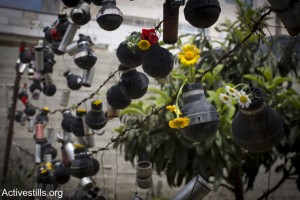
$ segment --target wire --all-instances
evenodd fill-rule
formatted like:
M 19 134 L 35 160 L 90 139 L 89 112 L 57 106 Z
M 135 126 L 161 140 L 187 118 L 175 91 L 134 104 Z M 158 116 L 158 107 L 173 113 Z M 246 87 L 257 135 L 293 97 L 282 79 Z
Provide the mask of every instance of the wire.
M 103 193 L 104 195 L 106 191 L 105 187 L 106 187 L 105 177 L 104 166 L 103 161 L 103 157 L 106 151 L 102 151 L 104 152 L 101 154 L 100 160 L 102 168 L 102 172 L 103 182 Z
M 114 186 L 114 194 L 115 192 L 114 196 L 114 200 L 117 200 L 118 199 L 117 194 L 117 179 L 119 174 L 118 171 L 118 160 L 117 151 L 117 147 L 115 150 L 115 155 L 116 169 L 116 174 Z
M 261 15 L 257 21 L 254 24 L 251 29 L 251 32 L 239 43 L 232 49 L 221 56 L 218 61 L 214 63 L 211 67 L 203 72 L 200 77 L 197 78 L 196 81 L 201 81 L 205 74 L 212 71 L 216 66 L 224 61 L 224 60 L 232 55 L 232 53 L 239 49 L 245 42 L 249 40 L 249 39 L 255 32 L 259 31 L 263 33 L 261 29 L 261 25 L 266 16 L 268 16 L 272 11 L 272 10 L 268 5 L 261 10 Z
M 267 192 L 265 199 L 266 200 L 268 200 L 268 197 L 270 193 L 269 194 L 270 184 L 271 171 L 271 167 L 270 167 L 268 175 L 268 186 L 267 190 L 266 194 Z
M 108 83 L 110 79 L 112 79 L 119 70 L 117 70 L 115 71 L 109 75 L 109 76 L 99 87 L 96 91 L 92 93 L 87 97 L 83 99 L 75 105 L 75 106 L 75 110 L 77 108 L 83 103 L 93 98 L 104 86 Z M 62 113 L 67 110 L 71 110 L 74 109 L 74 108 L 70 107 L 63 109 L 56 109 L 48 113 L 51 115 L 51 114 L 55 114 L 56 112 L 60 112 Z

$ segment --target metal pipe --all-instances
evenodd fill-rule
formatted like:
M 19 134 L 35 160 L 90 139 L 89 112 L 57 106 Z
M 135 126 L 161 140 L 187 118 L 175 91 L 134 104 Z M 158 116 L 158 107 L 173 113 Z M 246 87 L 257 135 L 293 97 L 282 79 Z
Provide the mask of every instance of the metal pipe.
M 16 69 L 16 74 L 14 86 L 13 91 L 12 104 L 11 108 L 10 113 L 9 125 L 8 130 L 6 142 L 5 155 L 3 164 L 3 168 L 2 177 L 3 177 L 2 182 L 5 182 L 7 177 L 8 169 L 9 165 L 10 153 L 12 143 L 13 135 L 14 123 L 16 108 L 18 97 L 19 88 L 21 76 L 20 72 L 17 70 Z

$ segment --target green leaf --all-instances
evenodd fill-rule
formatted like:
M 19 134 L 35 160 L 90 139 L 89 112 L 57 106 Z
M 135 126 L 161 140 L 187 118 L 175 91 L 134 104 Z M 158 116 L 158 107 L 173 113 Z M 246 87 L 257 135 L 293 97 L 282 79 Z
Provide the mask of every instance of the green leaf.
M 222 64 L 220 64 L 216 66 L 212 71 L 213 75 L 215 76 L 219 74 L 222 70 L 224 67 L 224 65 Z
M 234 31 L 239 41 L 242 41 L 244 37 L 244 35 L 241 31 L 240 29 L 236 28 L 234 28 Z
M 206 150 L 210 149 L 214 142 L 215 138 L 213 137 L 211 138 L 210 138 L 204 142 L 204 146 Z
M 230 106 L 228 109 L 227 115 L 228 119 L 232 119 L 234 115 L 236 110 L 234 106 Z
M 206 81 L 210 84 L 214 83 L 213 82 L 213 75 L 209 72 L 207 73 L 203 76 L 203 81 Z
M 167 179 L 168 184 L 171 186 L 175 186 L 174 180 L 176 176 L 176 168 L 174 167 L 175 165 L 175 160 L 173 160 L 174 162 L 169 163 L 166 171 Z
M 291 81 L 291 78 L 290 77 L 286 77 L 276 76 L 273 80 L 271 84 L 272 85 L 267 85 L 267 89 L 272 90 L 273 90 L 279 85 L 286 81 Z
M 158 148 L 166 142 L 165 140 L 164 133 L 164 129 L 162 128 L 152 128 L 154 129 L 150 130 L 148 137 L 151 137 L 151 140 L 150 140 L 152 144 L 155 148 Z
M 172 160 L 175 153 L 175 142 L 174 137 L 170 137 L 168 141 L 166 143 L 164 153 L 166 159 L 170 161 Z
M 288 96 L 287 99 L 289 103 L 289 106 L 295 107 L 294 108 L 299 110 L 300 108 L 300 96 Z
M 207 92 L 209 96 L 208 99 L 209 100 L 212 102 L 213 102 L 218 106 L 216 107 L 220 107 L 221 106 L 221 102 L 219 98 L 219 95 L 217 94 L 218 93 L 212 90 L 208 90 Z
M 156 151 L 154 159 L 156 170 L 159 176 L 160 174 L 161 176 L 161 171 L 165 170 L 164 169 L 165 160 L 164 158 L 164 154 L 160 153 L 162 150 L 161 148 L 158 148 Z
M 295 142 L 299 136 L 300 135 L 299 128 L 300 127 L 293 127 L 291 130 L 290 135 L 288 139 L 289 146 L 292 147 L 294 146 Z
M 176 186 L 179 187 L 182 183 L 182 182 L 185 177 L 185 173 L 178 173 L 177 176 Z
M 72 109 L 70 110 L 75 110 L 76 108 L 76 104 L 72 104 L 70 108 Z
M 173 73 L 172 72 L 171 77 L 174 79 L 184 80 L 188 77 L 183 74 L 178 74 Z
M 165 102 L 167 102 L 171 100 L 171 99 L 167 94 L 167 93 L 162 91 L 161 89 L 155 88 L 148 88 L 148 92 L 154 93 L 161 96 L 164 100 L 165 98 Z
M 272 69 L 267 67 L 262 67 L 264 68 L 260 68 L 259 70 L 263 75 L 268 82 L 270 83 L 271 82 L 273 78 L 273 74 Z
M 219 148 L 223 147 L 222 146 L 222 138 L 220 137 L 218 132 L 217 131 L 215 142 L 214 140 L 215 143 L 218 147 Z
M 177 144 L 175 147 L 175 156 L 176 170 L 179 172 L 185 172 L 186 167 L 188 159 L 187 149 L 185 148 L 184 147 L 184 146 Z
M 214 167 L 214 175 L 215 179 L 214 184 L 214 188 L 215 190 L 219 188 L 223 180 L 223 173 L 222 164 L 219 160 L 219 162 L 217 162 L 213 165 Z
M 251 80 L 255 82 L 260 85 L 265 85 L 265 83 L 259 76 L 250 74 L 243 75 L 244 78 Z
M 134 115 L 144 115 L 144 112 L 140 109 L 132 107 L 128 107 L 124 109 L 120 112 L 120 115 L 124 115 L 128 114 L 131 115 L 129 114 Z

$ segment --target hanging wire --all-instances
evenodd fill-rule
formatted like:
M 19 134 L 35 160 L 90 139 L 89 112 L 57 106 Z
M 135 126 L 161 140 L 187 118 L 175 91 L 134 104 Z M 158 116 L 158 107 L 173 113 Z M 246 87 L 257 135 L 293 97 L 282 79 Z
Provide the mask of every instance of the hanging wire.
M 135 181 L 135 195 L 139 194 L 138 193 L 138 190 L 137 181 Z
M 19 145 L 14 142 L 12 142 L 12 145 L 15 146 L 15 147 L 26 155 L 30 157 L 34 160 L 35 156 L 36 155 L 34 155 L 27 149 L 26 149 L 23 147 Z
M 87 103 L 86 105 L 86 100 L 84 103 L 84 107 L 86 111 L 88 110 Z
M 265 199 L 266 200 L 268 200 L 269 195 L 270 193 L 269 194 L 270 187 L 270 183 L 271 171 L 271 167 L 270 167 L 268 175 L 268 184 L 267 187 L 268 185 L 267 190 L 266 194 L 267 192 Z
M 101 155 L 100 160 L 102 168 L 102 172 L 103 182 L 103 194 L 107 193 L 106 192 L 106 188 L 105 190 L 106 186 L 105 177 L 104 165 L 103 158 L 106 151 L 103 151 Z
M 65 67 L 67 71 L 70 71 L 70 69 L 67 65 L 66 63 L 65 56 L 63 54 L 62 59 L 64 64 L 64 68 Z M 64 73 L 64 72 L 63 71 L 63 73 Z
M 116 169 L 116 175 L 114 185 L 114 200 L 117 200 L 118 199 L 117 194 L 117 179 L 119 174 L 118 171 L 118 160 L 117 147 L 115 150 L 115 155 Z
M 263 33 L 261 29 L 261 25 L 266 17 L 267 16 L 272 12 L 272 10 L 268 5 L 261 10 L 261 14 L 258 20 L 257 21 L 251 20 L 254 22 L 255 22 L 251 29 L 250 33 L 246 36 L 245 36 L 243 40 L 235 46 L 229 51 L 225 53 L 221 56 L 217 62 L 213 63 L 213 65 L 208 69 L 203 72 L 202 73 L 196 80 L 197 81 L 201 81 L 205 74 L 212 71 L 213 69 L 221 63 L 227 58 L 229 57 L 245 43 L 252 35 L 258 31 L 262 32 Z
M 79 107 L 82 103 L 86 102 L 86 101 L 91 99 L 106 85 L 110 80 L 111 79 L 112 79 L 119 70 L 117 70 L 115 71 L 109 75 L 109 76 L 99 87 L 96 91 L 92 93 L 87 97 L 83 99 L 75 105 L 75 107 L 75 109 Z M 56 112 L 60 112 L 62 113 L 67 110 L 73 110 L 74 108 L 70 107 L 63 109 L 56 109 L 48 113 L 51 115 L 51 114 L 55 114 Z
M 86 35 L 89 36 L 89 29 L 90 25 L 89 27 L 90 23 L 88 23 L 87 26 Z
M 267 68 L 265 64 L 264 64 L 270 55 L 273 48 L 274 43 L 273 36 L 271 32 L 267 26 L 264 28 L 266 28 L 270 36 L 270 48 L 269 48 L 267 53 L 260 61 L 260 66 L 263 66 L 263 69 L 261 73 L 264 74 L 264 73 Z M 271 92 L 264 86 L 261 84 L 259 84 L 260 78 L 258 77 L 262 74 L 258 74 L 258 72 L 256 72 L 257 76 L 257 79 L 258 87 L 262 88 L 266 93 L 264 94 L 270 94 L 265 96 L 267 96 L 272 99 L 275 100 L 277 99 L 273 98 L 272 97 Z M 261 48 L 261 45 L 260 47 L 260 51 L 263 52 Z
M 59 14 L 65 14 L 66 12 L 65 13 L 66 9 L 68 9 L 68 7 L 64 5 L 63 6 Z
M 42 106 L 42 109 L 45 105 L 46 99 L 46 95 L 44 95 Z M 47 94 L 50 87 L 47 87 L 47 89 L 45 93 L 46 94 Z M 44 87 L 45 87 L 45 86 L 44 85 Z
M 197 179 L 199 175 L 200 171 L 199 167 L 197 167 L 196 172 L 197 176 L 195 177 L 197 177 L 193 186 L 191 193 L 190 192 L 189 200 L 193 200 L 192 197 L 195 187 L 197 183 Z M 196 147 L 200 148 L 201 143 L 199 142 L 198 141 L 195 148 L 198 148 Z M 198 156 L 197 154 L 198 158 L 197 162 L 199 163 L 201 162 L 199 162 L 200 160 L 199 154 Z M 197 150 L 196 151 L 197 153 Z

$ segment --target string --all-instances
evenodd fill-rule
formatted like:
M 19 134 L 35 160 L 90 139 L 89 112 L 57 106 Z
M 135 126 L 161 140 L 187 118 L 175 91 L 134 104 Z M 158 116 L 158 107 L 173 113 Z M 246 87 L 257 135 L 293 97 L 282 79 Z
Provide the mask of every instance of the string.
M 66 71 L 70 71 L 70 69 L 66 64 L 65 58 L 63 54 L 62 58 L 64 65 L 64 66 L 66 69 Z
M 114 186 L 114 191 L 115 195 L 114 196 L 114 200 L 117 200 L 118 199 L 117 194 L 117 179 L 119 174 L 118 171 L 118 160 L 117 151 L 117 147 L 115 150 L 115 155 L 116 169 L 116 174 Z
M 268 7 L 264 7 L 261 12 L 262 14 L 252 27 L 251 32 L 239 43 L 232 49 L 221 56 L 218 61 L 214 63 L 211 67 L 203 72 L 202 73 L 200 77 L 197 77 L 196 81 L 201 81 L 204 76 L 209 72 L 210 72 L 217 66 L 221 63 L 227 58 L 229 57 L 245 43 L 252 35 L 258 31 L 262 32 L 263 33 L 260 26 L 267 15 L 268 16 L 272 11 L 272 9 L 271 8 L 267 6 Z
M 271 167 L 270 167 L 268 175 L 268 182 L 267 193 L 266 191 L 267 194 L 265 198 L 265 200 L 268 200 L 269 195 L 270 193 L 269 194 L 270 187 L 270 183 L 271 171 Z
M 118 71 L 117 69 L 116 71 L 115 71 L 109 75 L 109 76 L 99 87 L 96 91 L 92 93 L 87 97 L 83 99 L 75 105 L 75 108 L 71 107 L 70 107 L 63 109 L 56 109 L 48 113 L 51 115 L 51 114 L 55 114 L 56 112 L 60 112 L 62 113 L 67 110 L 72 110 L 78 108 L 80 105 L 88 100 L 92 99 L 109 81 L 109 80 L 113 78 Z
M 103 157 L 106 151 L 102 151 L 104 152 L 102 153 L 100 159 L 101 165 L 103 169 L 102 171 L 103 183 L 103 192 L 104 190 L 103 194 L 105 194 L 106 190 L 105 187 L 106 189 L 105 175 L 104 168 Z
M 196 171 L 197 175 L 196 177 L 197 177 L 194 184 L 191 192 L 189 198 L 189 200 L 193 200 L 192 197 L 192 195 L 194 191 L 195 187 L 197 183 L 197 181 L 199 174 L 199 167 L 197 167 Z M 200 148 L 200 144 L 202 143 L 198 142 L 197 143 L 197 144 L 195 148 L 198 148 L 196 147 Z M 199 165 L 200 161 L 199 163 L 200 158 L 199 155 L 197 155 L 198 159 L 198 165 L 196 166 L 199 166 Z M 197 153 L 197 150 L 196 151 Z

